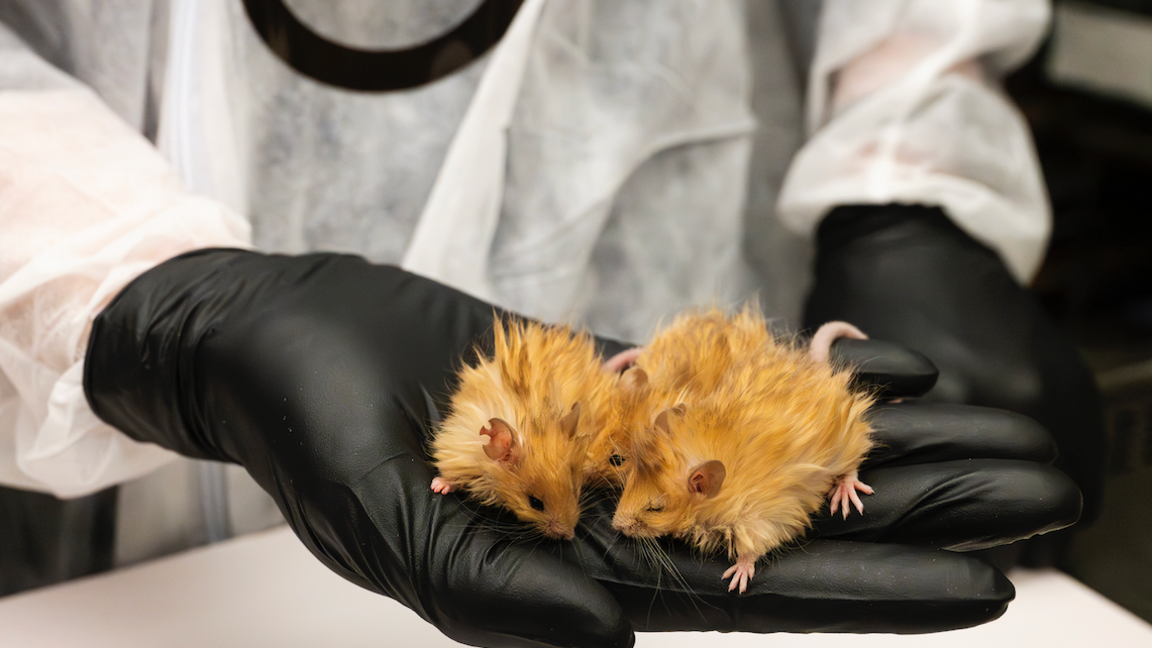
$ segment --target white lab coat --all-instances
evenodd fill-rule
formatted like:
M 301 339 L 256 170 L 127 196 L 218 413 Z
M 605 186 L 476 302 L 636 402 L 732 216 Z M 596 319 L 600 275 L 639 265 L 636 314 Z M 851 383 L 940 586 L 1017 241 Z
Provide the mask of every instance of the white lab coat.
M 794 325 L 806 289 L 811 234 L 822 216 L 836 204 L 902 202 L 940 205 L 969 233 L 998 251 L 1021 282 L 1039 265 L 1049 230 L 1048 204 L 1026 125 L 995 84 L 998 77 L 1031 55 L 1046 29 L 1049 10 L 1044 0 L 826 0 L 807 79 L 797 73 L 804 43 L 783 18 L 797 3 L 745 0 L 526 0 L 498 47 L 459 72 L 425 87 L 383 94 L 342 90 L 303 77 L 270 52 L 249 24 L 240 0 L 127 0 L 110 4 L 71 0 L 0 0 L 0 127 L 0 482 L 70 497 L 129 480 L 122 492 L 121 563 L 178 546 L 191 526 L 207 524 L 202 504 L 231 483 L 230 521 L 241 530 L 273 518 L 241 472 L 189 467 L 164 450 L 135 442 L 95 419 L 82 397 L 82 362 L 90 320 L 131 278 L 180 251 L 208 246 L 250 246 L 271 251 L 342 250 L 403 266 L 529 315 L 583 322 L 599 333 L 641 341 L 660 318 L 691 304 L 742 301 L 756 293 L 767 311 Z M 360 48 L 392 47 L 437 34 L 481 1 L 459 0 L 447 3 L 292 0 L 288 7 L 317 31 Z

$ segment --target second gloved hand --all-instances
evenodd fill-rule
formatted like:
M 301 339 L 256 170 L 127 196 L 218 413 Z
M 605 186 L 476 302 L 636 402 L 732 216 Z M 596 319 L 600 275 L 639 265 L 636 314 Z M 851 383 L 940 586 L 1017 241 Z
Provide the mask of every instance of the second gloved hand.
M 997 254 L 954 225 L 941 209 L 916 205 L 844 205 L 827 214 L 818 231 L 815 280 L 805 312 L 805 326 L 814 328 L 827 320 L 851 321 L 873 338 L 896 342 L 927 355 L 940 370 L 939 382 L 925 400 L 995 407 L 1021 413 L 1040 422 L 1056 439 L 1060 453 L 1055 465 L 1074 479 L 1085 496 L 1085 520 L 1091 520 L 1098 510 L 1103 478 L 1103 419 L 1101 399 L 1086 363 L 1043 311 L 1034 295 L 1017 283 Z

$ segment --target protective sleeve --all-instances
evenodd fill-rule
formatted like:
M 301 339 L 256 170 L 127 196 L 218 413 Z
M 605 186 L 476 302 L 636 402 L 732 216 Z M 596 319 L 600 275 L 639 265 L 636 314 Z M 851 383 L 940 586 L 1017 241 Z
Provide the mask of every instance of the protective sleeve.
M 818 28 L 816 51 L 810 72 L 806 116 L 809 139 L 794 158 L 782 188 L 777 210 L 787 228 L 811 236 L 823 217 L 836 205 L 901 203 L 940 206 L 967 234 L 997 251 L 1018 281 L 1027 283 L 1040 265 L 1050 232 L 1050 211 L 1039 166 L 1026 121 L 998 86 L 999 78 L 1029 57 L 1041 41 L 1051 16 L 1047 0 L 884 0 L 862 3 L 851 0 L 825 0 Z
M 156 149 L 112 112 L 94 92 L 40 59 L 4 26 L 0 24 L 0 483 L 67 497 L 81 496 L 146 473 L 177 456 L 168 450 L 135 441 L 95 418 L 82 393 L 83 359 L 93 318 L 120 289 L 142 272 L 183 251 L 210 246 L 248 247 L 250 235 L 246 220 L 221 205 L 187 193 Z

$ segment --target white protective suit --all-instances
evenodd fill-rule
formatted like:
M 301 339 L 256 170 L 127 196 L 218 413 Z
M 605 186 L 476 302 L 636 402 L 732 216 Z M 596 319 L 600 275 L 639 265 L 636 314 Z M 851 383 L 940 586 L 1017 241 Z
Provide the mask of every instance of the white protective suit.
M 821 217 L 837 204 L 902 202 L 941 205 L 962 228 L 997 251 L 1022 282 L 1035 272 L 1047 241 L 1050 215 L 1025 122 L 997 87 L 997 79 L 1032 54 L 1047 27 L 1049 8 L 1043 0 L 825 0 L 814 34 L 802 30 L 817 3 L 800 0 L 525 0 L 500 44 L 467 67 L 425 86 L 390 92 L 352 91 L 306 78 L 276 56 L 256 33 L 241 0 L 0 0 L 0 483 L 72 497 L 132 479 L 121 491 L 120 563 L 179 547 L 212 523 L 203 503 L 217 499 L 239 531 L 268 524 L 276 514 L 240 471 L 181 461 L 165 450 L 135 442 L 95 419 L 84 400 L 80 382 L 88 327 L 102 306 L 133 277 L 178 252 L 205 246 L 251 246 L 268 251 L 341 250 L 404 266 L 523 313 L 551 320 L 579 320 L 604 335 L 643 340 L 661 317 L 691 304 L 740 301 L 756 293 L 767 311 L 794 325 L 807 284 L 809 240 Z M 399 48 L 428 39 L 456 24 L 484 1 L 284 0 L 300 21 L 329 39 L 364 49 Z

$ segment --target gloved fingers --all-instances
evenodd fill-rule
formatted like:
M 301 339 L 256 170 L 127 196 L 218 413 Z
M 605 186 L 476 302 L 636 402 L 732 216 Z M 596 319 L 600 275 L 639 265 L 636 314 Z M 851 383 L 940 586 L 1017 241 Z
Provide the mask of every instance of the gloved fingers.
M 469 645 L 494 646 L 613 648 L 627 648 L 634 644 L 633 627 L 617 600 L 603 585 L 585 576 L 580 567 L 544 552 L 535 551 L 530 547 L 514 547 L 507 550 L 493 549 L 480 569 L 468 571 L 469 564 L 454 570 L 435 592 L 443 602 L 440 615 L 434 621 L 439 629 L 451 638 Z
M 585 575 L 581 566 L 536 548 L 533 544 L 512 544 L 506 539 L 492 539 L 481 536 L 451 548 L 458 559 L 440 572 L 445 578 L 436 582 L 432 593 L 439 601 L 439 613 L 434 622 L 447 636 L 470 645 L 532 646 L 628 647 L 634 644 L 633 626 L 615 597 L 601 584 Z
M 434 473 L 421 458 L 403 452 L 381 462 L 353 481 L 321 475 L 292 476 L 272 492 L 301 541 L 322 563 L 351 582 L 399 601 L 451 638 L 469 645 L 544 648 L 559 646 L 624 647 L 633 645 L 633 629 L 613 596 L 600 584 L 584 575 L 580 566 L 551 553 L 544 545 L 556 543 L 524 536 L 514 519 L 502 520 L 500 512 L 476 508 L 457 495 L 437 495 L 427 487 Z
M 436 494 L 429 487 L 436 472 L 424 456 L 421 430 L 431 416 L 426 403 L 393 398 L 343 361 L 344 373 L 320 369 L 307 376 L 276 372 L 312 393 L 339 378 L 362 388 L 364 401 L 357 407 L 346 407 L 348 399 L 315 399 L 302 411 L 292 410 L 283 425 L 323 431 L 298 437 L 283 427 L 264 454 L 247 451 L 249 472 L 271 493 L 306 546 L 331 569 L 362 586 L 397 599 L 453 639 L 470 645 L 544 648 L 548 646 L 632 646 L 632 628 L 615 600 L 600 584 L 582 575 L 580 568 L 543 549 L 542 545 L 555 544 L 534 535 L 510 514 L 474 505 L 462 493 Z M 239 424 L 266 427 L 275 426 L 278 412 L 262 407 L 238 420 Z M 262 401 L 277 401 L 274 393 L 247 392 Z M 223 384 L 223 391 L 235 391 L 236 385 Z
M 1056 443 L 1044 428 L 1028 417 L 1004 410 L 971 406 L 936 403 L 908 402 L 877 404 L 868 415 L 874 431 L 875 447 L 862 466 L 863 471 L 875 467 L 965 459 L 984 458 L 1019 459 L 1051 464 L 1057 456 Z
M 1010 409 L 1036 419 L 1055 439 L 1062 452 L 1054 464 L 1078 482 L 1085 497 L 1085 521 L 1090 521 L 1099 503 L 1103 471 L 1103 416 L 1100 396 L 1087 366 L 1028 291 L 1020 286 L 999 255 L 956 226 L 940 208 L 914 205 L 842 205 L 827 215 L 818 230 L 815 281 L 804 313 L 805 326 L 816 326 L 828 320 L 848 320 L 875 338 L 898 341 L 926 354 L 940 370 L 940 378 L 926 399 Z
M 838 365 L 849 367 L 856 375 L 855 382 L 857 386 L 874 391 L 881 399 L 920 397 L 931 390 L 939 373 L 930 360 L 921 354 L 901 345 L 876 339 L 861 340 L 848 338 L 842 338 L 833 343 L 831 349 L 831 360 Z
M 860 541 L 922 545 L 960 551 L 983 549 L 1006 544 L 1070 526 L 1079 518 L 1082 503 L 1080 493 L 1074 482 L 1059 470 L 1036 462 L 1007 459 L 973 459 L 909 465 L 885 466 L 861 472 L 860 479 L 874 489 L 874 493 L 863 497 L 864 513 L 851 511 L 846 519 L 839 515 L 828 516 L 826 509 L 815 516 L 809 537 L 836 538 Z
M 499 312 L 489 304 L 394 267 L 373 265 L 358 257 L 333 254 L 294 256 L 267 255 L 240 250 L 209 249 L 178 256 L 143 274 L 122 291 L 95 321 L 86 362 L 85 390 L 97 415 L 138 440 L 154 442 L 187 455 L 247 463 L 238 444 L 261 443 L 260 436 L 225 428 L 207 410 L 269 411 L 277 407 L 306 409 L 326 402 L 351 411 L 370 394 L 392 394 L 405 402 L 422 402 L 424 385 L 440 405 L 446 403 L 455 371 L 481 344 L 491 348 L 493 314 Z M 243 391 L 262 389 L 261 400 L 242 399 L 215 388 L 219 380 L 235 381 Z M 317 373 L 329 373 L 327 381 L 315 377 Z
M 254 460 L 247 466 L 259 483 L 272 494 L 306 546 L 330 568 L 354 582 L 400 601 L 453 639 L 471 645 L 543 648 L 553 646 L 631 646 L 632 628 L 615 599 L 599 583 L 584 576 L 578 567 L 545 550 L 542 545 L 555 544 L 529 532 L 526 526 L 505 512 L 475 506 L 461 493 L 439 495 L 429 488 L 436 470 L 426 462 L 417 427 L 424 425 L 427 414 L 422 407 L 381 398 L 369 406 L 344 410 L 338 401 L 329 406 L 315 404 L 307 411 L 311 425 L 325 433 L 301 438 L 284 435 L 268 449 L 272 462 Z M 268 424 L 258 418 L 245 418 L 253 424 Z
M 864 516 L 854 512 L 846 519 L 817 516 L 809 536 L 759 562 L 747 594 L 731 594 L 721 576 L 732 561 L 723 556 L 705 556 L 676 540 L 638 541 L 623 537 L 610 527 L 612 504 L 609 497 L 596 504 L 581 526 L 574 545 L 585 570 L 614 594 L 638 630 L 698 630 L 868 632 L 929 632 L 970 626 L 997 618 L 1015 595 L 1002 573 L 981 560 L 943 549 L 971 550 L 1003 544 L 1073 524 L 1080 511 L 1079 493 L 1072 481 L 1054 469 L 1028 461 L 987 459 L 877 468 L 860 475 L 877 493 L 866 497 Z
M 167 261 L 138 278 L 100 315 L 89 350 L 90 398 L 97 412 L 138 439 L 155 442 L 187 454 L 237 461 L 270 493 L 301 540 L 318 559 L 350 581 L 396 598 L 454 637 L 473 644 L 528 646 L 629 646 L 633 631 L 614 600 L 593 580 L 578 578 L 578 569 L 530 545 L 517 545 L 493 530 L 472 534 L 473 519 L 439 509 L 447 500 L 428 489 L 433 472 L 426 460 L 425 445 L 432 408 L 446 404 L 456 370 L 479 345 L 491 347 L 494 307 L 393 267 L 371 265 L 359 257 L 329 254 L 289 257 L 234 250 L 203 250 Z
M 368 576 L 376 589 L 400 600 L 450 637 L 469 645 L 541 647 L 550 646 L 624 647 L 633 645 L 633 628 L 613 596 L 598 583 L 585 575 L 580 565 L 565 560 L 548 548 L 563 544 L 530 533 L 525 526 L 501 511 L 476 506 L 461 494 L 437 495 L 427 487 L 435 471 L 414 456 L 398 457 L 369 472 L 352 489 L 379 534 L 378 554 L 355 561 L 369 569 Z
M 599 502 L 563 556 L 580 561 L 586 573 L 600 581 L 616 598 L 637 631 L 851 632 L 921 633 L 969 627 L 998 618 L 1015 595 L 1012 585 L 997 569 L 978 559 L 934 548 L 818 539 L 785 548 L 760 560 L 745 594 L 730 592 L 722 574 L 733 563 L 725 555 L 707 556 L 681 542 L 667 538 L 642 542 L 622 536 L 610 527 L 611 503 Z

